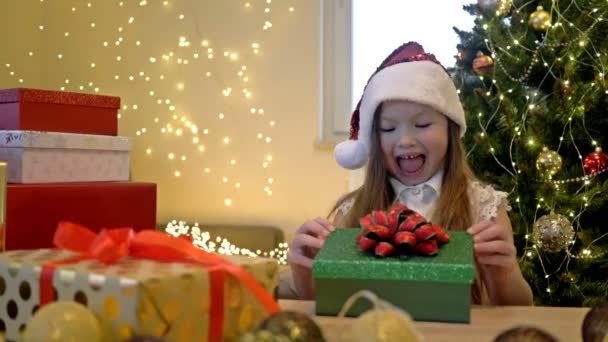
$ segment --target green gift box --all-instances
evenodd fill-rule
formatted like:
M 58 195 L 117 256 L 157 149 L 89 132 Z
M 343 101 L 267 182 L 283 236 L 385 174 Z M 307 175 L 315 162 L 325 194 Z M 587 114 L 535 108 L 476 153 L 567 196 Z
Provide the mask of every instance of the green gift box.
M 450 322 L 470 322 L 471 290 L 475 275 L 472 239 L 466 232 L 450 231 L 451 240 L 441 247 L 437 256 L 421 256 L 377 258 L 366 252 L 359 250 L 355 239 L 362 230 L 351 228 L 340 228 L 331 233 L 315 258 L 312 270 L 316 293 L 316 314 L 321 315 L 337 315 L 348 298 L 359 290 L 370 290 L 386 301 L 406 311 L 416 320 Z M 355 316 L 372 308 L 370 304 L 359 302 L 349 311 L 348 315 Z

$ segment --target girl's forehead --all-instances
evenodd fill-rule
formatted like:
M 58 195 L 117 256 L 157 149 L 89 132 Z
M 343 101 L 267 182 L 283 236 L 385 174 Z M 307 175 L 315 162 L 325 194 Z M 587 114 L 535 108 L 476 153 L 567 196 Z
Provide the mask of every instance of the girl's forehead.
M 385 101 L 387 102 L 382 103 L 382 107 L 380 113 L 380 118 L 406 118 L 423 116 L 432 115 L 442 115 L 430 106 L 410 101 L 398 100 Z

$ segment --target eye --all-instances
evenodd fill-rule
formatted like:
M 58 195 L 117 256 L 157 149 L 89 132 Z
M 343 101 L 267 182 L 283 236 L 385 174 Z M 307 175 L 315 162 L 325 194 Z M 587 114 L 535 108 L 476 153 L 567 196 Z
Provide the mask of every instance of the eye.
M 395 128 L 393 127 L 385 128 L 381 127 L 378 129 L 382 132 L 391 132 L 395 130 Z
M 430 126 L 432 124 L 430 123 L 427 123 L 423 124 L 416 124 L 415 127 L 418 128 L 426 128 Z

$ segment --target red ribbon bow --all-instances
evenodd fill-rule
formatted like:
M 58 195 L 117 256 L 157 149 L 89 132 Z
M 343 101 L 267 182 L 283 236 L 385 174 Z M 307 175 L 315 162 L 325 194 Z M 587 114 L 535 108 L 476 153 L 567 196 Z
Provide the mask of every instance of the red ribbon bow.
M 211 300 L 209 330 L 209 341 L 222 341 L 224 315 L 224 273 L 229 274 L 237 279 L 250 290 L 266 310 L 270 314 L 280 311 L 280 307 L 268 292 L 256 281 L 254 277 L 239 266 L 232 263 L 217 255 L 206 252 L 198 248 L 187 240 L 174 237 L 162 232 L 151 230 L 146 230 L 135 233 L 131 228 L 103 229 L 98 235 L 83 226 L 69 222 L 60 222 L 54 236 L 54 244 L 60 249 L 76 252 L 79 256 L 58 261 L 46 263 L 43 267 L 40 277 L 40 307 L 54 300 L 53 285 L 53 272 L 58 266 L 93 259 L 106 264 L 112 264 L 127 256 L 164 262 L 178 262 L 198 265 L 206 268 L 210 275 L 210 296 Z

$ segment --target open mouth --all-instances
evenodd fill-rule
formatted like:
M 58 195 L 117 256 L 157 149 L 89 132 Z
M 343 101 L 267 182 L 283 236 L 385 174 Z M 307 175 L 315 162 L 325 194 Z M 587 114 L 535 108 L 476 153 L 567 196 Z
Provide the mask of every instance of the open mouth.
M 397 157 L 397 163 L 399 167 L 402 174 L 409 175 L 415 174 L 421 170 L 424 164 L 426 158 L 424 154 L 410 154 L 406 155 L 401 155 Z

